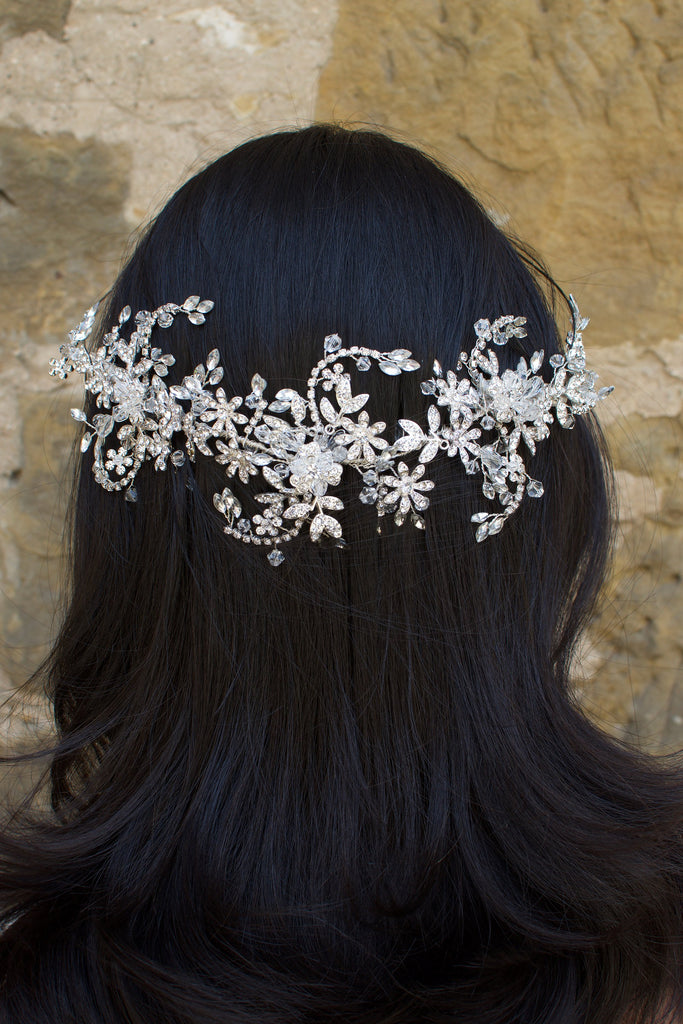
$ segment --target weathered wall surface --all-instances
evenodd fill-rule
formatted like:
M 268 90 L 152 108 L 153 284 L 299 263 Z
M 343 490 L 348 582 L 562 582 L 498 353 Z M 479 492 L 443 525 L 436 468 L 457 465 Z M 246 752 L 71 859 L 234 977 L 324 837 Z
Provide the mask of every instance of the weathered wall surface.
M 0 309 L 0 573 L 0 693 L 23 681 L 45 653 L 58 591 L 63 494 L 59 484 L 73 436 L 69 389 L 46 374 L 47 363 L 85 308 L 110 286 L 133 230 L 171 194 L 191 170 L 249 137 L 285 125 L 309 122 L 313 114 L 319 74 L 330 53 L 336 10 L 334 1 L 238 0 L 229 4 L 185 0 L 0 0 Z M 23 720 L 16 717 L 7 728 L 18 737 Z
M 683 1 L 545 0 L 418 0 L 220 0 L 0 0 L 0 298 L 4 315 L 0 324 L 0 661 L 6 693 L 28 675 L 44 651 L 59 585 L 60 480 L 72 435 L 69 391 L 46 376 L 46 363 L 87 304 L 109 286 L 131 233 L 195 167 L 249 136 L 314 117 L 378 123 L 431 150 L 473 185 L 498 222 L 534 245 L 593 320 L 586 339 L 603 380 L 619 387 L 601 410 L 616 460 L 622 508 L 615 574 L 584 653 L 582 690 L 587 704 L 615 732 L 637 730 L 650 748 L 683 746 L 683 583 L 683 497 L 680 449 L 683 430 L 683 295 L 679 255 L 683 212 L 680 169 L 683 163 Z
M 683 3 L 630 0 L 430 0 L 416 4 L 409 0 L 341 0 L 332 56 L 320 79 L 317 116 L 380 123 L 427 147 L 473 186 L 499 223 L 537 248 L 565 289 L 575 293 L 592 322 L 585 338 L 603 381 L 619 388 L 600 410 L 615 457 L 622 512 L 614 577 L 583 657 L 585 702 L 610 729 L 637 733 L 650 748 L 683 747 L 683 489 L 681 485 L 681 443 L 683 436 L 683 294 L 680 256 L 683 221 Z

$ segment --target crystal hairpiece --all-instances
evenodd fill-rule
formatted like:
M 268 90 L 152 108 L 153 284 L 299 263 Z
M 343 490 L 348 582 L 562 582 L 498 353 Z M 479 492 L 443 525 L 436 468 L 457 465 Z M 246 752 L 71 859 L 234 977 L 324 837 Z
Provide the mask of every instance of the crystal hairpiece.
M 519 360 L 515 369 L 501 372 L 494 348 L 526 336 L 525 317 L 507 315 L 474 323 L 476 341 L 471 353 L 461 352 L 454 371 L 433 362 L 433 376 L 420 385 L 429 399 L 426 430 L 413 420 L 400 419 L 401 437 L 389 442 L 384 421 L 370 422 L 367 393 L 354 395 L 343 360 L 365 373 L 374 365 L 390 376 L 420 368 L 406 348 L 384 352 L 361 346 L 344 347 L 337 333 L 324 338 L 324 357 L 311 369 L 305 396 L 290 388 L 279 389 L 272 401 L 263 398 L 267 382 L 256 372 L 248 396 L 226 398 L 217 348 L 178 385 L 168 387 L 164 379 L 175 359 L 149 343 L 154 327 L 169 328 L 177 315 L 186 315 L 191 324 L 201 325 L 215 303 L 192 295 L 181 305 L 166 303 L 153 312 L 137 311 L 128 341 L 120 335 L 132 312 L 127 306 L 94 353 L 83 345 L 93 329 L 97 306 L 90 309 L 51 365 L 50 373 L 61 378 L 78 371 L 101 411 L 88 422 L 85 412 L 72 408 L 72 416 L 87 425 L 80 447 L 84 453 L 94 441 L 93 474 L 106 490 L 125 490 L 127 500 L 136 500 L 134 480 L 143 462 L 152 459 L 157 470 L 180 465 L 200 452 L 225 466 L 227 476 L 246 483 L 259 476 L 268 487 L 253 496 L 263 509 L 247 518 L 230 486 L 213 496 L 214 504 L 226 521 L 225 532 L 241 541 L 270 546 L 269 561 L 276 566 L 285 559 L 279 545 L 294 539 L 307 526 L 313 542 L 327 535 L 343 546 L 341 521 L 336 516 L 345 505 L 332 491 L 348 466 L 362 477 L 359 501 L 376 507 L 379 520 L 390 513 L 399 527 L 408 518 L 421 530 L 434 483 L 425 477 L 426 467 L 440 453 L 459 458 L 467 473 L 483 475 L 482 495 L 499 507 L 473 515 L 477 542 L 498 533 L 526 495 L 534 499 L 543 496 L 543 483 L 528 476 L 520 449 L 522 442 L 532 455 L 555 419 L 566 429 L 614 389 L 595 387 L 596 373 L 587 371 L 581 331 L 587 326 L 571 296 L 573 325 L 567 336 L 566 354 L 550 356 L 553 376 L 547 384 L 539 373 L 545 356 L 542 350 Z M 184 435 L 184 451 L 177 446 L 177 435 Z

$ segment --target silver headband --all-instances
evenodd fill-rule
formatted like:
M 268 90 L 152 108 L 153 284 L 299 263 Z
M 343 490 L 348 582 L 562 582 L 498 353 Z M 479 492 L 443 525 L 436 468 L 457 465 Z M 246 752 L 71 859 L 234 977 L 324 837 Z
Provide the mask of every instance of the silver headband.
M 106 490 L 125 490 L 127 500 L 136 501 L 135 478 L 143 462 L 152 459 L 157 470 L 180 465 L 200 452 L 225 466 L 227 476 L 246 483 L 259 476 L 268 487 L 253 496 L 263 509 L 247 518 L 230 486 L 213 496 L 214 504 L 226 520 L 225 533 L 241 541 L 271 547 L 268 559 L 275 566 L 285 560 L 281 547 L 308 526 L 311 541 L 327 536 L 343 547 L 342 526 L 336 515 L 345 505 L 332 491 L 348 466 L 362 477 L 359 501 L 376 507 L 379 532 L 383 516 L 390 514 L 399 527 L 408 519 L 421 530 L 434 483 L 425 477 L 426 468 L 439 453 L 459 458 L 467 474 L 482 474 L 482 495 L 498 508 L 473 514 L 477 542 L 498 533 L 524 497 L 541 498 L 543 483 L 528 476 L 520 449 L 522 443 L 532 455 L 555 419 L 566 429 L 614 389 L 610 387 L 595 388 L 596 374 L 587 370 L 581 331 L 588 325 L 570 296 L 574 324 L 567 335 L 566 354 L 550 356 L 553 376 L 547 384 L 539 373 L 545 356 L 542 350 L 518 361 L 516 369 L 501 372 L 494 348 L 526 335 L 525 318 L 509 315 L 474 323 L 476 341 L 470 353 L 462 351 L 454 371 L 433 362 L 433 377 L 421 383 L 421 392 L 429 398 L 426 429 L 411 419 L 398 420 L 402 435 L 390 443 L 385 422 L 369 422 L 367 393 L 354 395 L 344 361 L 364 373 L 375 365 L 388 376 L 418 370 L 419 364 L 405 348 L 384 352 L 360 346 L 344 347 L 337 333 L 325 337 L 323 358 L 310 370 L 305 396 L 290 388 L 281 389 L 270 402 L 263 397 L 267 382 L 256 372 L 248 396 L 226 398 L 217 348 L 179 385 L 168 387 L 164 379 L 175 359 L 149 343 L 154 327 L 169 328 L 177 315 L 186 315 L 191 324 L 202 325 L 215 303 L 192 295 L 181 304 L 166 303 L 153 312 L 137 311 L 128 341 L 120 333 L 132 314 L 128 306 L 94 353 L 83 345 L 93 329 L 97 306 L 91 308 L 52 361 L 50 373 L 63 379 L 73 372 L 83 373 L 85 390 L 93 395 L 100 412 L 89 422 L 81 409 L 71 409 L 73 418 L 87 425 L 80 447 L 84 453 L 94 440 L 93 474 Z M 179 434 L 184 435 L 184 451 L 176 445 Z

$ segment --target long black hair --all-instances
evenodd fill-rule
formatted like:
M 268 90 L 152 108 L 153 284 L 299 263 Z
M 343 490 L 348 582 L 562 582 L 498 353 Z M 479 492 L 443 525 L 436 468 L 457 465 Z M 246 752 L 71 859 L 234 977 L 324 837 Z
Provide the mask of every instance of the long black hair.
M 572 654 L 603 579 L 611 538 L 611 475 L 598 425 L 586 415 L 569 431 L 554 425 L 528 466 L 546 487 L 542 500 L 525 500 L 499 536 L 475 544 L 470 515 L 481 508 L 480 481 L 446 458 L 429 466 L 436 483 L 424 533 L 406 525 L 375 532 L 375 510 L 358 503 L 355 477 L 345 503 L 345 550 L 295 540 L 283 567 L 272 569 L 262 550 L 226 537 L 210 496 L 226 483 L 222 468 L 206 456 L 164 473 L 143 465 L 135 505 L 103 490 L 93 479 L 89 453 L 79 463 L 73 512 L 70 599 L 61 630 L 43 673 L 59 732 L 51 763 L 51 805 L 14 811 L 0 839 L 0 1004 L 5 1024 L 319 1024 L 323 1022 L 502 1024 L 618 1024 L 671 1020 L 680 1009 L 683 785 L 676 765 L 651 759 L 604 736 L 582 713 L 568 682 Z M 500 232 L 466 188 L 426 155 L 379 133 L 318 125 L 249 141 L 210 165 L 178 190 L 142 237 L 112 290 L 102 322 L 105 328 L 124 305 L 146 310 L 196 293 L 216 303 L 204 327 L 176 321 L 162 341 L 177 360 L 168 381 L 177 382 L 217 346 L 228 393 L 246 395 L 255 370 L 277 387 L 303 385 L 327 335 L 337 331 L 348 345 L 410 349 L 426 368 L 436 356 L 448 368 L 474 342 L 473 322 L 507 313 L 528 317 L 528 336 L 499 351 L 509 365 L 538 348 L 557 353 L 567 311 L 542 266 Z M 403 416 L 423 422 L 425 402 L 414 374 L 373 375 L 369 412 L 391 424 Z

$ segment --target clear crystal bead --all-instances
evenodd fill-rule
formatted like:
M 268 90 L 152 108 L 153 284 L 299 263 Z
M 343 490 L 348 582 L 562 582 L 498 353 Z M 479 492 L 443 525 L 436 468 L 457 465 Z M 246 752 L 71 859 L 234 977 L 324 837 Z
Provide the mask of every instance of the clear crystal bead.
M 338 334 L 333 334 L 326 337 L 324 341 L 324 351 L 329 354 L 338 351 L 342 345 L 341 339 Z
M 370 370 L 372 364 L 370 359 L 366 355 L 362 355 L 364 356 L 359 357 L 356 363 L 357 369 L 364 372 Z
M 437 390 L 436 386 L 433 381 L 425 381 L 421 383 L 420 388 L 423 394 L 427 395 L 431 395 L 435 394 Z
M 174 319 L 171 313 L 167 311 L 164 311 L 159 314 L 157 321 L 158 325 L 163 328 L 167 328 L 172 325 Z
M 482 417 L 480 422 L 483 429 L 489 430 L 495 428 L 495 420 L 489 415 Z
M 488 536 L 489 532 L 489 527 L 487 522 L 483 522 L 477 529 L 476 534 L 476 542 L 482 542 Z
M 544 493 L 544 487 L 540 480 L 530 480 L 527 486 L 526 492 L 529 497 L 536 498 L 540 498 Z
M 285 559 L 285 557 L 281 550 L 274 548 L 268 555 L 267 557 L 270 564 L 276 567 L 280 565 Z
M 558 368 L 564 365 L 564 357 L 560 354 L 555 354 L 550 357 L 549 362 L 552 367 Z
M 377 483 L 378 479 L 377 472 L 373 469 L 371 469 L 362 474 L 362 478 L 364 483 L 369 485 L 373 485 Z
M 365 504 L 373 504 L 377 498 L 378 494 L 377 490 L 373 488 L 369 487 L 365 487 L 360 493 L 359 497 L 361 502 Z
M 185 453 L 179 450 L 175 450 L 171 455 L 171 462 L 177 467 L 182 466 L 185 461 Z

